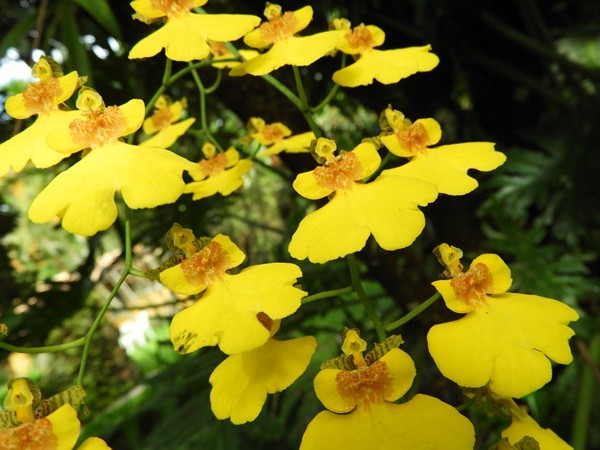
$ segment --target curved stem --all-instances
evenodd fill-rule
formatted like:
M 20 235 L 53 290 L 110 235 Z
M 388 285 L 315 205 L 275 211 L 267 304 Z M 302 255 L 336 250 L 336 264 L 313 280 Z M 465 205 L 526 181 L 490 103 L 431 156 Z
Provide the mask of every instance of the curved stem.
M 312 131 L 318 139 L 322 135 L 321 130 L 318 126 L 314 120 L 311 113 L 311 109 L 308 103 L 308 100 L 302 81 L 299 68 L 296 66 L 292 66 L 294 75 L 294 78 L 299 97 L 300 104 L 299 108 L 304 116 Z
M 105 314 L 114 298 L 131 270 L 132 264 L 131 228 L 128 217 L 125 220 L 125 266 L 118 280 L 103 306 L 86 334 L 82 357 L 79 371 L 77 379 L 77 384 L 82 385 L 90 349 L 93 338 L 99 326 L 103 319 Z
M 325 106 L 329 104 L 331 100 L 332 100 L 339 90 L 341 86 L 339 84 L 335 83 L 333 87 L 329 92 L 325 98 L 316 106 L 311 108 L 311 112 L 317 112 L 324 108 Z M 344 53 L 342 53 L 341 67 L 339 68 L 344 68 L 346 65 L 346 61 L 347 55 Z
M 349 254 L 346 258 L 348 263 L 353 287 L 370 319 L 373 324 L 379 340 L 382 343 L 386 338 L 386 334 L 383 323 L 377 314 L 370 299 L 366 294 L 363 288 L 361 281 L 356 259 L 354 254 Z
M 11 352 L 32 354 L 43 353 L 47 353 L 58 352 L 66 350 L 73 348 L 80 347 L 85 344 L 87 338 L 83 337 L 73 341 L 66 343 L 56 345 L 37 347 L 20 347 L 11 345 L 4 342 L 0 340 L 0 348 L 4 349 Z
M 399 319 L 385 326 L 385 331 L 392 331 L 408 322 L 420 314 L 426 309 L 434 303 L 440 298 L 440 294 L 437 292 L 428 299 Z
M 200 106 L 200 121 L 202 130 L 209 141 L 210 140 L 220 151 L 224 151 L 220 145 L 212 135 L 209 129 L 207 120 L 206 107 L 206 96 L 207 92 L 205 87 L 200 78 L 196 69 L 192 69 L 191 72 L 199 92 Z
M 274 87 L 288 99 L 292 103 L 299 109 L 302 110 L 302 105 L 299 98 L 286 86 L 274 77 L 270 75 L 263 75 L 262 78 Z
M 217 74 L 215 82 L 210 86 L 205 89 L 205 94 L 209 95 L 216 91 L 220 85 L 220 84 L 222 80 L 222 72 L 221 70 L 217 70 Z
M 325 291 L 302 298 L 302 304 L 305 304 L 322 299 L 343 295 L 351 292 L 354 290 L 352 286 L 346 287 L 333 290 Z

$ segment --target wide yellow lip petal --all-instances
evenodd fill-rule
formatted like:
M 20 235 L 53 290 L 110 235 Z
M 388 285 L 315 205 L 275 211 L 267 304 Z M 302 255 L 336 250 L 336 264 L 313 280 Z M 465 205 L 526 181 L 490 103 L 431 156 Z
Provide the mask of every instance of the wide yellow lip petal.
M 343 31 L 327 31 L 304 37 L 292 37 L 283 41 L 277 42 L 266 52 L 256 57 L 239 64 L 230 71 L 230 76 L 240 76 L 246 74 L 250 74 L 259 76 L 267 74 L 285 65 L 307 66 L 311 64 L 322 57 L 326 56 L 335 46 L 344 33 Z
M 312 262 L 323 263 L 362 249 L 371 233 L 381 247 L 387 250 L 393 250 L 406 247 L 412 243 L 424 228 L 425 222 L 423 214 L 418 208 L 434 201 L 438 194 L 433 185 L 415 179 L 400 177 L 379 177 L 375 180 L 366 184 L 356 183 L 351 190 L 336 192 L 335 196 L 324 206 L 305 217 L 292 237 L 288 249 L 291 256 L 297 259 L 308 259 Z
M 268 394 L 282 391 L 291 385 L 305 370 L 316 348 L 316 341 L 311 335 L 286 341 L 270 339 L 262 346 L 247 352 L 230 356 L 217 367 L 211 375 L 209 381 L 213 387 L 210 395 L 211 407 L 216 417 L 220 419 L 230 418 L 233 424 L 241 424 L 253 420 L 258 416 Z
M 174 202 L 183 193 L 184 183 L 181 172 L 195 168 L 194 164 L 167 150 L 149 147 L 143 148 L 118 142 L 93 150 L 79 162 L 57 176 L 34 200 L 29 209 L 28 215 L 33 222 L 40 223 L 48 222 L 56 216 L 63 217 L 62 225 L 67 231 L 88 236 L 109 227 L 116 218 L 117 212 L 114 196 L 119 189 L 125 202 L 131 208 L 150 208 L 163 204 Z
M 188 353 L 208 345 L 218 345 L 224 353 L 233 354 L 245 352 L 263 345 L 270 338 L 270 333 L 257 318 L 258 313 L 263 313 L 275 320 L 287 317 L 299 308 L 301 298 L 307 294 L 293 286 L 302 272 L 296 265 L 284 263 L 269 263 L 250 267 L 235 275 L 225 275 L 218 281 L 213 282 L 207 289 L 201 299 L 189 308 L 176 314 L 171 324 L 171 339 L 176 350 L 182 353 Z
M 50 421 L 52 425 L 52 431 L 58 440 L 58 444 L 55 450 L 72 450 L 78 438 L 80 429 L 80 423 L 77 417 L 77 413 L 70 404 L 67 403 L 56 410 L 47 416 L 46 419 Z
M 369 409 L 358 408 L 350 413 L 340 415 L 325 411 L 318 414 L 307 427 L 302 439 L 300 450 L 344 449 L 349 450 L 374 449 L 381 450 L 425 450 L 438 449 L 471 450 L 475 442 L 475 434 L 472 424 L 451 406 L 435 398 L 424 395 L 417 395 L 407 402 L 402 404 L 385 403 L 371 405 Z
M 376 80 L 383 84 L 393 84 L 416 73 L 430 71 L 438 65 L 440 59 L 434 54 L 429 52 L 431 46 L 423 46 L 392 50 L 381 50 L 373 49 L 361 54 L 357 61 L 335 72 L 332 77 L 333 81 L 342 86 L 351 87 L 370 85 Z
M 383 173 L 417 178 L 435 184 L 440 193 L 451 195 L 463 195 L 472 191 L 478 186 L 478 182 L 466 172 L 470 169 L 476 169 L 482 171 L 492 170 L 502 164 L 506 159 L 504 154 L 494 150 L 494 144 L 487 142 L 471 142 L 469 143 L 453 144 L 430 148 L 418 153 L 408 162 L 402 166 L 384 171 Z M 396 144 L 398 139 L 393 135 L 381 137 L 382 142 L 393 153 L 398 154 Z
M 460 319 L 431 327 L 427 337 L 429 350 L 436 364 L 444 376 L 464 387 L 481 387 L 488 384 L 491 391 L 503 396 L 518 398 L 537 390 L 551 379 L 552 373 L 549 358 L 564 365 L 573 360 L 567 340 L 575 333 L 565 324 L 577 318 L 577 313 L 566 305 L 557 301 L 540 297 L 521 294 L 503 294 L 488 298 L 487 303 Z

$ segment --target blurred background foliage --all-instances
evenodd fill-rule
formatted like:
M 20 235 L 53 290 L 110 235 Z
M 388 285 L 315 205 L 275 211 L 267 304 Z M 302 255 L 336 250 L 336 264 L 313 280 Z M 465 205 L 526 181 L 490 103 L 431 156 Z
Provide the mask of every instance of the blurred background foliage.
M 524 400 L 540 423 L 580 448 L 600 448 L 600 430 L 586 424 L 599 423 L 598 366 L 600 359 L 600 191 L 596 185 L 600 173 L 600 3 L 595 0 L 483 0 L 409 0 L 401 2 L 323 0 L 312 5 L 316 16 L 308 32 L 325 30 L 330 17 L 343 16 L 356 23 L 376 24 L 386 31 L 385 49 L 430 43 L 442 61 L 436 69 L 389 86 L 378 85 L 341 90 L 315 120 L 343 148 L 352 148 L 364 137 L 378 134 L 377 116 L 389 103 L 412 119 L 434 117 L 443 124 L 443 143 L 490 140 L 509 157 L 505 165 L 491 174 L 476 174 L 482 186 L 468 197 L 442 197 L 426 209 L 427 229 L 412 247 L 401 251 L 383 252 L 370 242 L 359 256 L 368 291 L 386 322 L 396 319 L 432 294 L 430 283 L 442 272 L 430 250 L 443 241 L 464 249 L 467 261 L 484 252 L 498 252 L 512 268 L 515 290 L 562 299 L 581 312 L 573 342 L 574 364 L 556 368 L 553 383 Z M 115 449 L 177 449 L 296 448 L 307 423 L 321 408 L 312 391 L 312 377 L 322 361 L 338 353 L 340 333 L 346 325 L 360 327 L 366 337 L 375 337 L 353 295 L 309 303 L 283 324 L 282 336 L 316 335 L 320 345 L 307 373 L 288 391 L 270 397 L 256 422 L 239 427 L 214 419 L 210 410 L 208 376 L 223 357 L 211 348 L 183 357 L 173 353 L 168 337 L 168 319 L 187 303 L 147 280 L 128 278 L 95 340 L 85 383 L 89 412 L 85 433 L 102 435 Z M 55 224 L 35 225 L 26 220 L 26 211 L 32 199 L 58 170 L 76 161 L 73 156 L 58 168 L 42 171 L 32 169 L 0 179 L 0 320 L 12 330 L 6 341 L 21 346 L 51 345 L 82 337 L 122 268 L 123 228 L 117 223 L 111 230 L 89 239 L 71 235 Z M 109 104 L 120 104 L 132 98 L 149 99 L 160 85 L 165 56 L 133 61 L 126 59 L 130 47 L 151 31 L 147 25 L 131 19 L 129 2 L 100 0 L 0 0 L 0 54 L 2 65 L 19 60 L 30 64 L 37 48 L 62 61 L 64 72 L 77 69 Z M 289 180 L 315 163 L 307 155 L 288 155 L 273 159 L 272 169 L 255 166 L 240 193 L 193 202 L 187 195 L 176 204 L 131 213 L 136 268 L 145 269 L 161 262 L 163 234 L 175 221 L 201 235 L 227 233 L 247 252 L 247 264 L 290 260 L 286 246 L 299 221 L 314 205 L 293 194 Z M 309 130 L 300 113 L 262 79 L 249 76 L 233 79 L 224 74 L 219 88 L 208 99 L 209 129 L 222 143 L 234 143 L 242 152 L 256 151 L 243 140 L 246 120 L 254 116 L 285 123 L 296 133 Z M 431 325 L 451 317 L 440 302 L 400 330 L 419 373 L 411 392 L 429 393 L 458 406 L 465 400 L 458 388 L 443 379 L 428 356 L 424 336 Z M 0 380 L 26 375 L 37 380 L 48 396 L 74 382 L 81 350 L 67 352 L 33 357 L 1 351 L 3 369 Z M 322 266 L 301 262 L 303 288 L 311 293 L 350 285 L 345 261 L 335 261 Z M 332 86 L 330 78 L 340 59 L 325 58 L 302 71 L 310 99 L 316 104 Z M 5 97 L 21 91 L 26 82 L 14 78 L 0 87 L 0 140 L 5 140 L 28 124 L 12 120 L 1 108 Z M 463 411 L 476 421 L 479 448 L 486 448 L 497 439 L 500 422 L 470 405 Z M 210 0 L 207 11 L 262 14 L 264 1 Z M 198 96 L 192 77 L 184 77 L 167 91 L 175 99 L 187 97 L 190 117 L 198 117 Z M 200 158 L 201 133 L 191 131 L 173 149 L 194 161 Z M 285 67 L 272 75 L 293 88 L 292 71 Z M 207 86 L 216 80 L 216 69 L 204 68 L 199 72 Z M 285 1 L 285 9 L 301 8 L 303 2 Z

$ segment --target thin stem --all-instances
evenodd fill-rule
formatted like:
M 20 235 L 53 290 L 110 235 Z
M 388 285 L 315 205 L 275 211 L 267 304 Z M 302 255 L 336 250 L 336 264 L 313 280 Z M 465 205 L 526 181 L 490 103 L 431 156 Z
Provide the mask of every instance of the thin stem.
M 351 286 L 346 287 L 333 290 L 325 291 L 316 294 L 310 295 L 302 299 L 302 304 L 306 304 L 315 301 L 327 298 L 340 296 L 348 293 L 353 292 L 354 288 Z
M 40 353 L 49 353 L 58 352 L 66 350 L 73 348 L 80 347 L 85 344 L 87 338 L 83 337 L 82 338 L 66 343 L 56 345 L 37 347 L 22 347 L 14 346 L 10 344 L 0 341 L 0 348 L 9 351 L 19 353 L 35 354 Z
M 141 270 L 133 268 L 132 267 L 129 271 L 129 275 L 138 277 L 142 278 L 146 278 L 145 272 Z
M 377 314 L 370 299 L 365 292 L 362 285 L 356 259 L 354 254 L 350 254 L 346 257 L 348 264 L 353 287 L 370 319 L 373 324 L 379 340 L 382 343 L 386 338 L 386 334 L 383 323 Z
M 329 92 L 325 98 L 316 106 L 311 108 L 311 112 L 317 112 L 324 108 L 325 106 L 329 104 L 331 100 L 332 100 L 339 90 L 340 86 L 339 84 L 335 83 L 333 87 Z M 346 65 L 347 54 L 342 53 L 341 64 L 340 68 L 344 68 Z
M 420 314 L 434 303 L 440 298 L 440 294 L 437 291 L 435 294 L 405 315 L 399 319 L 385 326 L 385 331 L 392 331 L 408 322 Z
M 217 70 L 217 74 L 215 82 L 210 86 L 205 89 L 205 94 L 209 95 L 210 94 L 211 94 L 217 90 L 222 80 L 222 72 L 221 70 Z
M 314 120 L 311 113 L 311 109 L 308 103 L 308 99 L 302 81 L 299 68 L 296 66 L 292 66 L 294 75 L 294 78 L 299 97 L 300 104 L 299 108 L 304 116 L 312 131 L 317 138 L 321 136 L 322 132 Z
M 197 87 L 199 93 L 200 105 L 200 121 L 202 130 L 207 138 L 221 151 L 223 151 L 222 147 L 212 135 L 209 129 L 207 120 L 206 107 L 206 89 L 200 78 L 196 69 L 193 69 L 191 72 Z
M 596 333 L 592 338 L 590 345 L 589 353 L 584 360 L 589 359 L 589 364 L 582 369 L 582 377 L 579 389 L 579 396 L 573 421 L 572 443 L 574 450 L 584 450 L 587 446 L 587 438 L 589 431 L 589 424 L 594 395 L 594 391 L 596 383 L 594 379 L 594 367 L 597 371 L 596 361 L 600 361 L 600 333 Z
M 263 75 L 262 78 L 274 87 L 294 104 L 298 109 L 302 110 L 302 105 L 299 98 L 288 88 L 277 79 L 270 75 Z
M 131 226 L 128 218 L 125 218 L 125 266 L 118 280 L 103 306 L 86 334 L 82 357 L 79 371 L 77 379 L 77 384 L 82 385 L 90 349 L 93 338 L 99 326 L 103 319 L 105 314 L 114 298 L 131 270 L 132 264 Z

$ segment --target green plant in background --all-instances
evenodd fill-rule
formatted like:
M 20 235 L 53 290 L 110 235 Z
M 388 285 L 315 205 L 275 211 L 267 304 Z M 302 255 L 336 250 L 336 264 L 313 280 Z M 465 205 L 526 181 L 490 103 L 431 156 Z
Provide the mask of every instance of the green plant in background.
M 598 195 L 592 187 L 599 159 L 590 150 L 599 140 L 592 118 L 598 95 L 591 80 L 597 78 L 592 40 L 563 38 L 553 50 L 532 42 L 482 8 L 480 17 L 494 32 L 549 59 L 555 91 L 511 67 L 473 51 L 464 57 L 524 83 L 515 101 L 534 91 L 554 104 L 517 147 L 501 152 L 464 115 L 476 99 L 457 52 L 449 52 L 462 76 L 452 95 L 462 112 L 444 106 L 440 99 L 451 90 L 387 90 L 441 69 L 454 40 L 418 39 L 420 46 L 389 50 L 394 35 L 368 23 L 373 16 L 397 31 L 375 4 L 370 12 L 324 3 L 331 29 L 324 31 L 321 11 L 305 5 L 287 9 L 268 3 L 264 21 L 254 15 L 264 5 L 246 5 L 242 15 L 235 6 L 214 1 L 204 12 L 205 0 L 195 2 L 140 0 L 110 8 L 106 2 L 62 1 L 27 9 L 1 43 L 5 49 L 36 22 L 35 48 L 68 47 L 67 76 L 50 57 L 39 58 L 23 94 L 11 92 L 4 108 L 18 120 L 13 136 L 0 145 L 3 195 L 10 231 L 3 239 L 13 272 L 1 310 L 6 327 L 0 347 L 11 353 L 10 371 L 19 371 L 14 354 L 41 354 L 23 363 L 46 388 L 59 392 L 72 384 L 87 391 L 86 408 L 91 413 L 82 436 L 101 435 L 112 448 L 422 448 L 568 448 L 568 439 L 579 449 L 599 441 L 586 425 L 593 417 L 594 368 L 598 359 L 596 314 L 598 239 Z M 41 429 L 67 449 L 75 445 L 73 400 L 36 414 L 26 386 L 18 383 L 7 395 L 6 425 L 0 431 L 0 442 L 15 443 L 21 430 Z M 519 6 L 533 34 L 544 36 L 543 20 L 532 1 Z M 575 364 L 551 371 L 551 362 L 570 364 L 572 327 L 577 332 Z M 439 243 L 446 240 L 466 249 L 474 262 L 464 271 L 461 249 Z M 471 170 L 493 171 L 482 191 Z M 86 27 L 58 17 L 80 10 Z M 565 110 L 580 104 L 580 117 L 565 118 Z M 440 276 L 430 252 L 433 247 L 445 271 Z M 361 92 L 382 92 L 379 105 Z M 107 448 L 95 438 L 81 448 Z M 581 379 L 578 401 L 568 396 Z M 59 434 L 60 424 L 68 424 L 70 436 Z M 459 320 L 441 307 L 440 296 Z M 563 425 L 575 410 L 571 428 Z M 141 27 L 134 38 L 129 27 Z M 120 58 L 120 71 L 110 60 Z

